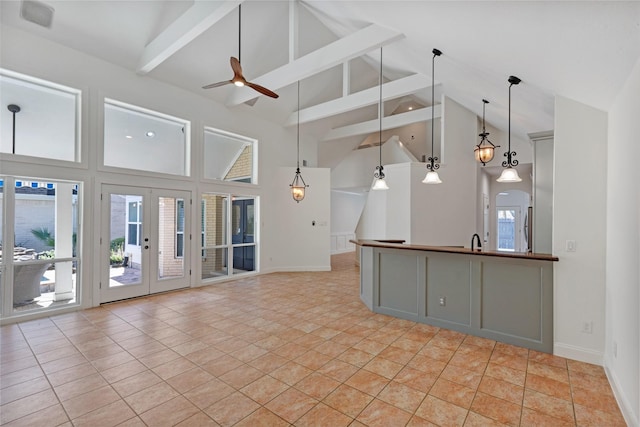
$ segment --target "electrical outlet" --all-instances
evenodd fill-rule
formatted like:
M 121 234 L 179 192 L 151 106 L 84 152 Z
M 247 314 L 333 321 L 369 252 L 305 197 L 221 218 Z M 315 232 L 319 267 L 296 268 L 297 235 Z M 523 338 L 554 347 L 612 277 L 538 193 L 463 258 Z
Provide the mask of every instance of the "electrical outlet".
M 589 321 L 583 321 L 582 324 L 582 331 L 583 333 L 592 334 L 593 332 L 593 322 Z
M 574 240 L 566 240 L 566 252 L 576 252 L 576 241 Z
M 439 305 L 442 306 L 446 306 L 446 297 L 440 297 L 439 301 Z

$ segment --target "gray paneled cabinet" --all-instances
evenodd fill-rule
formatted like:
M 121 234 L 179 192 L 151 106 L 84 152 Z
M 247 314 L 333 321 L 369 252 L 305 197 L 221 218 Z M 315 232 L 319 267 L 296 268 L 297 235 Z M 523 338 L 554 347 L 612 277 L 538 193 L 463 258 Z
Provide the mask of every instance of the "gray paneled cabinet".
M 372 311 L 462 332 L 548 353 L 553 353 L 553 261 L 513 257 L 457 253 L 361 246 L 361 299 Z

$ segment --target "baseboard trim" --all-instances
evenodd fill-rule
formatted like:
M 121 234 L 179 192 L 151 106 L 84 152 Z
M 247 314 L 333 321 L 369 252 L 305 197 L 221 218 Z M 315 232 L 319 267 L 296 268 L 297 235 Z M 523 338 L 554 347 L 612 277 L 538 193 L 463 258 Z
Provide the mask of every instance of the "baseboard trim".
M 553 354 L 562 357 L 597 365 L 603 366 L 603 360 L 604 356 L 602 352 L 597 351 L 567 344 L 559 343 L 555 342 L 554 345 Z
M 604 370 L 612 389 L 615 398 L 626 422 L 628 426 L 639 426 L 639 419 L 633 414 L 632 407 L 625 395 L 620 388 L 618 379 L 614 372 L 608 368 L 609 364 L 606 358 L 605 361 Z

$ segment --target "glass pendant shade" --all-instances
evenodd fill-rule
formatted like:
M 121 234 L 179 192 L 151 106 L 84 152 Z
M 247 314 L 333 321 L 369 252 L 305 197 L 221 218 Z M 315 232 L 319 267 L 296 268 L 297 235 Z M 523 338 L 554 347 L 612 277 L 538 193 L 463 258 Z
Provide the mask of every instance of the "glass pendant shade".
M 297 203 L 303 200 L 305 196 L 305 191 L 308 186 L 304 181 L 300 172 L 299 168 L 297 168 L 295 176 L 293 181 L 291 185 L 290 183 L 291 193 L 293 198 Z
M 474 150 L 475 156 L 476 161 L 485 164 L 489 162 L 493 159 L 494 155 L 495 146 L 487 140 L 483 140 L 480 144 L 476 146 Z
M 500 147 L 495 145 L 487 138 L 490 134 L 486 131 L 485 122 L 485 106 L 490 102 L 483 98 L 482 132 L 479 135 L 481 139 L 479 143 L 475 146 L 474 150 L 475 160 L 480 163 L 484 166 L 494 158 L 495 148 Z
M 422 182 L 422 183 L 429 184 L 438 184 L 442 183 L 437 172 L 433 171 L 429 171 L 426 175 Z
M 388 190 L 389 188 L 384 178 L 376 178 L 372 187 L 372 190 Z
M 520 182 L 523 180 L 519 177 L 517 170 L 509 166 L 503 170 L 500 176 L 497 180 L 497 182 L 505 183 Z

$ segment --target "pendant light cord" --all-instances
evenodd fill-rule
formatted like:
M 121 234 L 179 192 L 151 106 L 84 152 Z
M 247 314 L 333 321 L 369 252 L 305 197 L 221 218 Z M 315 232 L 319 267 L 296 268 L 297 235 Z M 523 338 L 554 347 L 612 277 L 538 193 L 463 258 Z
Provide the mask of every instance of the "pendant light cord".
M 383 70 L 382 65 L 382 46 L 380 49 L 380 63 L 379 86 L 379 93 L 380 97 L 379 108 L 379 163 L 382 167 L 382 122 L 383 112 L 382 89 Z
M 508 154 L 509 165 L 511 165 L 511 150 L 510 146 L 511 132 L 511 88 L 513 85 L 513 83 L 510 83 L 509 90 L 509 94 L 508 101 L 509 105 L 508 118 L 508 150 L 509 156 Z
M 483 99 L 483 134 L 487 133 L 486 132 L 485 123 L 485 109 L 487 101 Z
M 238 5 L 239 11 L 239 27 L 238 25 L 239 31 L 239 35 L 238 40 L 239 38 L 238 55 L 238 62 L 242 63 L 241 62 L 241 4 Z
M 298 79 L 297 86 L 297 169 L 299 172 L 299 161 L 300 155 L 299 157 L 300 145 L 300 82 Z
M 11 104 L 7 106 L 8 110 L 12 113 L 13 117 L 12 130 L 12 154 L 15 154 L 16 148 L 16 113 L 20 112 L 21 108 L 17 105 L 13 104 Z
M 434 75 L 435 71 L 435 60 L 436 54 L 435 51 L 432 60 L 432 84 L 431 88 L 432 94 L 432 104 L 431 108 L 432 112 L 431 129 L 431 156 L 434 160 L 434 133 L 435 123 L 434 125 L 435 116 L 434 112 L 435 108 L 435 87 L 434 89 L 435 83 L 435 79 Z M 433 159 L 432 161 L 432 167 L 433 165 Z

